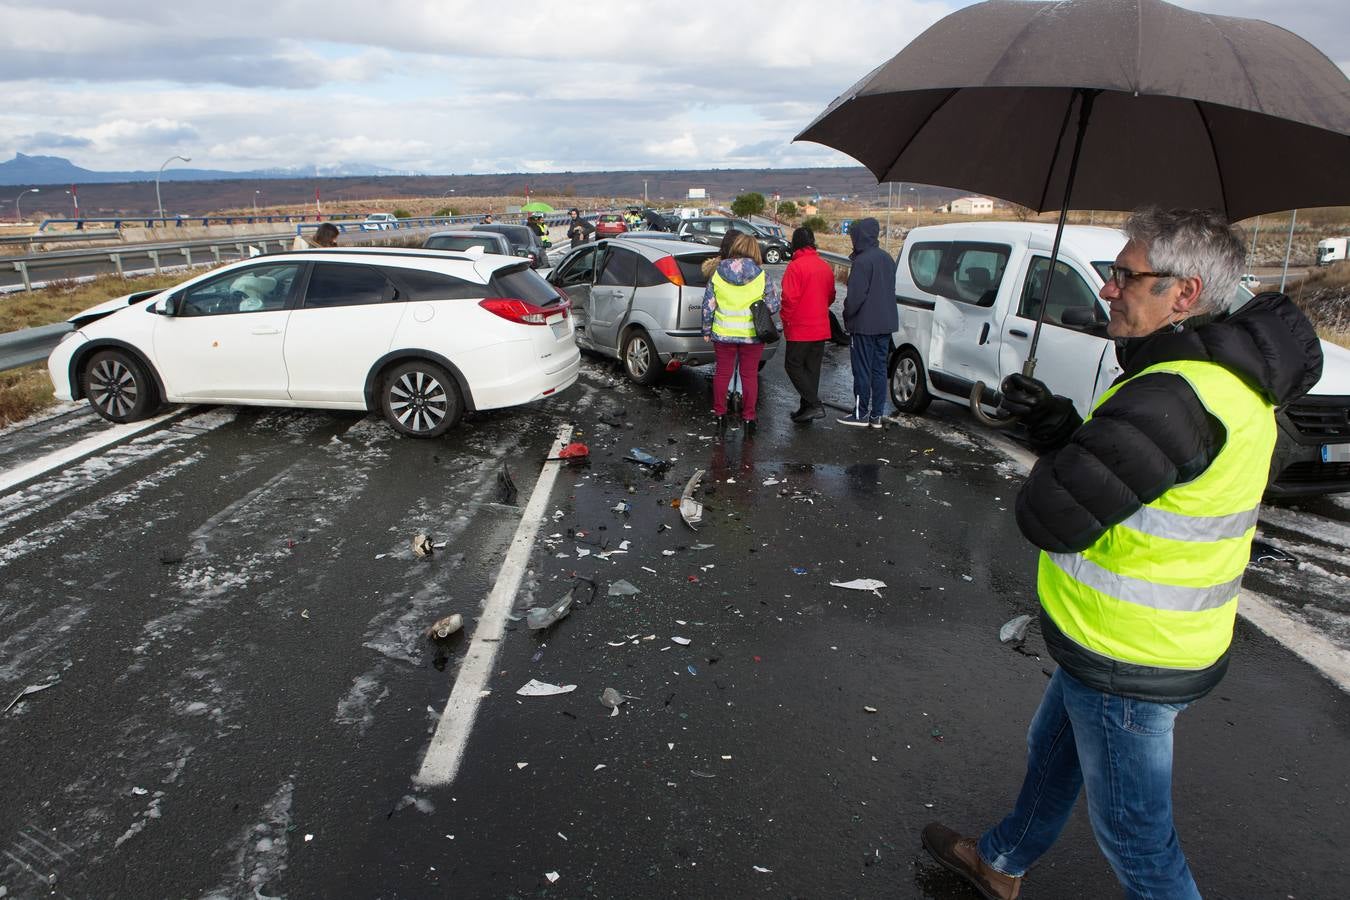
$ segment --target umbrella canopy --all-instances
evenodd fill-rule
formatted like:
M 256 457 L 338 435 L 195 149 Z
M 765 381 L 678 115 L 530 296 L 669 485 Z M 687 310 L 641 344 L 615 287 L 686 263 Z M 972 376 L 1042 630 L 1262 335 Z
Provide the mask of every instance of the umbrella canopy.
M 881 181 L 905 181 L 954 186 L 1002 198 L 1041 211 L 1063 208 L 1127 210 L 1143 204 L 1217 209 L 1234 221 L 1264 213 L 1302 207 L 1350 204 L 1350 80 L 1323 54 L 1299 36 L 1265 22 L 1192 12 L 1158 0 L 1067 0 L 1060 2 L 989 0 L 948 15 L 842 95 L 796 137 L 839 149 L 862 162 Z M 1079 126 L 1086 126 L 1069 203 L 1064 194 Z M 1089 94 L 1090 123 L 1080 121 Z
M 550 213 L 555 212 L 554 208 L 545 203 L 536 201 L 525 204 L 521 207 L 521 211 L 528 212 Z

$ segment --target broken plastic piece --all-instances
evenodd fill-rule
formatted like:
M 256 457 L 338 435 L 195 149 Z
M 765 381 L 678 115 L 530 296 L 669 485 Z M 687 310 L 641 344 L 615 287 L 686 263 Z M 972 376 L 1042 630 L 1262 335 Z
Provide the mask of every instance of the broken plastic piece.
M 412 550 L 417 557 L 427 557 L 433 554 L 433 547 L 432 542 L 428 535 L 420 533 L 412 537 Z
M 497 479 L 500 501 L 506 505 L 516 505 L 518 491 L 508 467 L 504 463 L 497 475 Z
M 553 696 L 574 691 L 578 685 L 558 685 L 539 681 L 533 678 L 515 692 L 518 696 Z
M 462 628 L 463 619 L 461 614 L 456 613 L 439 619 L 427 629 L 426 636 L 432 639 L 445 639 Z
M 691 529 L 696 530 L 702 522 L 704 508 L 702 503 L 693 496 L 698 489 L 705 473 L 703 469 L 699 469 L 694 472 L 683 491 L 679 504 L 679 509 L 683 520 Z
M 675 643 L 684 646 L 691 644 L 691 639 L 680 636 L 672 636 L 671 640 Z
M 608 596 L 632 596 L 641 592 L 638 588 L 626 580 L 621 579 L 610 583 L 608 590 Z
M 803 575 L 808 574 L 808 570 L 804 567 L 799 566 L 795 566 L 790 570 L 796 575 Z
M 573 602 L 573 594 L 570 589 L 566 594 L 548 608 L 535 607 L 527 610 L 527 625 L 530 630 L 538 630 L 549 627 L 568 615 Z
M 831 586 L 854 590 L 863 590 L 877 592 L 879 588 L 887 587 L 885 583 L 877 579 L 867 578 L 860 578 L 844 582 L 830 582 Z
M 589 450 L 586 444 L 578 442 L 571 442 L 561 449 L 556 457 L 547 457 L 545 461 L 569 461 L 586 459 L 589 455 Z
M 878 711 L 875 707 L 869 706 L 864 706 L 863 708 L 866 713 L 874 714 Z
M 654 455 L 640 448 L 632 448 L 626 458 L 641 465 L 662 468 L 668 466 L 669 462 Z
M 1284 563 L 1297 562 L 1297 558 L 1291 554 L 1266 542 L 1253 540 L 1251 547 L 1250 564 L 1259 564 L 1271 562 Z
M 556 883 L 560 878 L 559 872 L 554 871 L 545 873 L 545 876 L 550 883 Z
M 1032 616 L 1024 614 L 1015 617 L 1004 624 L 1001 628 L 999 634 L 1000 641 L 1004 643 L 1016 642 L 1020 644 L 1025 638 L 1028 626 Z
M 621 501 L 611 508 L 611 511 L 625 515 L 629 514 L 631 510 L 631 504 L 626 501 Z
M 43 691 L 58 684 L 61 679 L 57 678 L 50 681 L 36 685 L 30 685 L 23 688 L 5 708 L 4 712 L 7 712 L 27 696 Z

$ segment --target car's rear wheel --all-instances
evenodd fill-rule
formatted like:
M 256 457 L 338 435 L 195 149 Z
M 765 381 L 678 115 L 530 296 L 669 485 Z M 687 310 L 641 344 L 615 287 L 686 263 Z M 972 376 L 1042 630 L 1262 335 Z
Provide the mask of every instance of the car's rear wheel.
M 928 390 L 922 359 L 912 347 L 905 347 L 897 352 L 892 361 L 890 371 L 890 390 L 892 400 L 898 411 L 913 414 L 920 414 L 930 405 L 932 397 Z
M 384 416 L 392 427 L 401 434 L 422 438 L 434 438 L 442 435 L 458 422 L 463 412 L 463 402 L 457 384 L 444 368 L 428 361 L 417 360 L 400 364 L 389 371 L 384 378 L 381 394 L 381 405 Z
M 159 404 L 156 389 L 143 364 L 132 354 L 122 350 L 111 349 L 95 352 L 84 367 L 82 378 L 83 392 L 96 412 L 106 420 L 116 423 L 124 423 L 146 418 L 156 410 Z
M 781 251 L 775 247 L 771 247 L 764 251 L 763 257 L 765 264 L 774 265 L 780 263 L 783 257 Z
M 625 372 L 630 379 L 636 383 L 646 385 L 654 383 L 660 372 L 660 361 L 655 347 L 649 335 L 641 329 L 634 329 L 625 337 L 621 357 Z

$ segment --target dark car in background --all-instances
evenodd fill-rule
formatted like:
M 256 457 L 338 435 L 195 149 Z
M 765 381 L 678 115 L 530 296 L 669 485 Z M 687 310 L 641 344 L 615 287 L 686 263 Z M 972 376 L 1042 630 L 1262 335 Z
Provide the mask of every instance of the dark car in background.
M 765 232 L 746 220 L 727 217 L 697 217 L 683 220 L 680 224 L 678 234 L 681 240 L 716 246 L 720 246 L 724 236 L 728 231 L 733 230 L 748 234 L 756 239 L 760 247 L 762 258 L 765 264 L 772 265 L 784 262 L 791 257 L 791 246 L 783 239 Z
M 510 244 L 512 255 L 530 259 L 532 268 L 548 268 L 547 252 L 536 230 L 525 225 L 492 223 L 471 225 L 470 231 L 493 232 L 504 236 Z

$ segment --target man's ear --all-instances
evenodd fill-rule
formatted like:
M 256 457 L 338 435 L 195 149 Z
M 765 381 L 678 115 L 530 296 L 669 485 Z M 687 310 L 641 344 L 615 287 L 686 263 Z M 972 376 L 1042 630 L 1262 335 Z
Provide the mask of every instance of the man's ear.
M 1173 304 L 1173 311 L 1184 316 L 1191 315 L 1201 296 L 1204 281 L 1198 276 L 1177 278 L 1176 282 L 1180 288 Z

